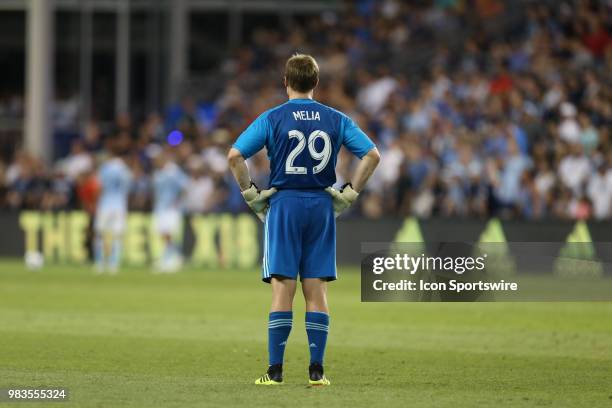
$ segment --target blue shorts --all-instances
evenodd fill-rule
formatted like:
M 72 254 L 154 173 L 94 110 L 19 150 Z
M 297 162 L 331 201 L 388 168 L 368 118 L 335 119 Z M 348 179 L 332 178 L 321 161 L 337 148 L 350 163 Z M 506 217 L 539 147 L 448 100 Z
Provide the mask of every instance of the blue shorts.
M 300 279 L 311 278 L 318 278 L 329 281 L 336 279 L 336 227 L 332 199 L 330 195 L 323 190 L 280 190 L 270 198 L 270 207 L 264 223 L 264 252 L 262 270 L 262 281 L 269 283 L 273 276 L 284 277 L 297 280 L 299 274 Z

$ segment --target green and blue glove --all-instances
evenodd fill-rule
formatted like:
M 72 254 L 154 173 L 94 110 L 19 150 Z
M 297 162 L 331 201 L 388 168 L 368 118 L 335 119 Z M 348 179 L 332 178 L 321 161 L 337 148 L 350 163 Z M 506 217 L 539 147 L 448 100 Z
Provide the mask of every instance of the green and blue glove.
M 260 191 L 252 181 L 249 188 L 241 192 L 241 193 L 247 204 L 262 222 L 264 222 L 266 214 L 269 208 L 269 204 L 268 200 L 271 196 L 277 192 L 276 188 L 269 189 Z
M 337 190 L 332 187 L 328 187 L 324 190 L 332 196 L 333 200 L 333 205 L 335 216 L 337 217 L 343 212 L 349 208 L 357 199 L 359 195 L 352 187 L 351 183 L 347 183 L 339 190 Z

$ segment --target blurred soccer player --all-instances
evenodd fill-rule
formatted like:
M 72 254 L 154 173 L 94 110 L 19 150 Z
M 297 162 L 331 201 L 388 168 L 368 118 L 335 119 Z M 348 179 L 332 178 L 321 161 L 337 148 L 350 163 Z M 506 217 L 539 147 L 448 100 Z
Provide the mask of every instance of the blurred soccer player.
M 188 176 L 182 171 L 178 165 L 171 160 L 167 152 L 161 152 L 155 159 L 155 163 L 156 169 L 153 176 L 154 202 L 153 204 L 154 216 L 154 224 L 164 243 L 164 249 L 161 258 L 157 263 L 157 269 L 161 272 L 174 272 L 178 270 L 182 263 L 182 255 L 175 240 L 178 231 L 181 224 L 182 216 L 182 210 L 181 201 L 182 195 L 189 181 Z
M 313 100 L 313 91 L 318 83 L 319 71 L 317 63 L 311 56 L 298 54 L 287 60 L 284 79 L 289 101 L 263 113 L 241 134 L 228 155 L 230 166 L 248 205 L 265 224 L 262 279 L 272 285 L 273 298 L 268 326 L 269 367 L 266 374 L 256 380 L 255 384 L 268 385 L 282 384 L 283 355 L 292 324 L 292 305 L 299 275 L 306 304 L 306 328 L 310 350 L 309 385 L 329 385 L 329 380 L 325 377 L 323 365 L 329 325 L 329 315 L 326 294 L 326 283 L 336 279 L 335 245 L 336 233 L 335 217 L 345 210 L 354 202 L 380 160 L 378 152 L 372 142 L 348 116 Z M 271 170 L 269 190 L 260 191 L 252 182 L 245 161 L 266 146 Z M 350 183 L 338 191 L 330 187 L 336 182 L 335 168 L 337 156 L 342 145 L 361 160 Z
M 106 162 L 102 164 L 98 172 L 98 178 L 100 186 L 100 195 L 98 199 L 94 229 L 95 230 L 94 251 L 96 270 L 100 273 L 107 271 L 111 273 L 117 273 L 120 264 L 123 234 L 126 222 L 128 200 L 132 177 L 131 171 L 119 154 L 118 144 L 112 144 L 111 149 L 111 156 Z

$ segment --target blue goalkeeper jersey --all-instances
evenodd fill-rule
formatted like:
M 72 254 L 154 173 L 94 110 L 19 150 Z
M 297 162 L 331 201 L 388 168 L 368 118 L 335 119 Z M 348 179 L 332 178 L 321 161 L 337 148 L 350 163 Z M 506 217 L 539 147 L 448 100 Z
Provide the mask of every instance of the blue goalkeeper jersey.
M 241 134 L 233 146 L 239 151 L 245 159 L 250 157 L 266 146 L 270 163 L 270 186 L 280 189 L 318 189 L 330 186 L 336 182 L 335 168 L 338 154 L 343 145 L 360 159 L 370 150 L 375 147 L 373 143 L 354 121 L 344 114 L 332 108 L 310 99 L 292 99 L 287 102 L 263 113 Z

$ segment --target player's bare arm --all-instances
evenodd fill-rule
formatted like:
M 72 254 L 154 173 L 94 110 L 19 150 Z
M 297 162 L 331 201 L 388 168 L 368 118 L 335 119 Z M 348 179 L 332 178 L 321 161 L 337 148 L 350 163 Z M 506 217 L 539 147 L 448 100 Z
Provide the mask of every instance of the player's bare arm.
M 231 148 L 228 157 L 229 166 L 234 176 L 240 187 L 241 192 L 247 204 L 254 212 L 263 223 L 265 215 L 269 206 L 268 201 L 269 197 L 273 195 L 277 190 L 274 188 L 266 190 L 260 191 L 255 184 L 251 181 L 247 165 L 245 160 L 241 153 L 236 148 Z
M 333 198 L 334 213 L 336 217 L 345 211 L 355 202 L 380 161 L 380 154 L 376 148 L 372 148 L 362 158 L 357 167 L 353 176 L 352 182 L 347 183 L 339 190 L 329 187 L 325 189 Z
M 231 171 L 239 186 L 241 191 L 247 190 L 251 185 L 251 181 L 246 161 L 240 152 L 236 148 L 231 148 L 228 154 L 228 161 Z
M 380 161 L 380 155 L 377 149 L 373 148 L 362 158 L 357 167 L 354 175 L 352 179 L 352 187 L 358 194 L 362 191 L 366 184 L 369 179 L 378 165 Z

